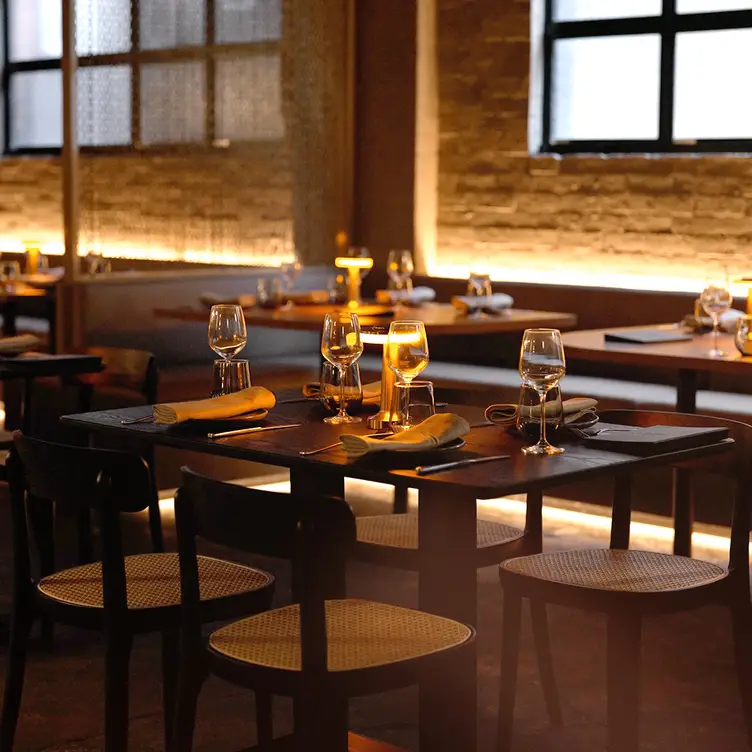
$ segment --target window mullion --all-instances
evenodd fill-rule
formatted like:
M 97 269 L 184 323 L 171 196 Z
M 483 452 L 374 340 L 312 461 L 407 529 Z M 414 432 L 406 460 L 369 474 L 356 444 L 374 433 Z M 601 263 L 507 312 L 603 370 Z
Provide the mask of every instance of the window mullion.
M 676 0 L 664 0 L 662 16 L 660 76 L 659 123 L 659 144 L 662 149 L 669 149 L 673 140 L 673 128 L 675 73 L 676 11 Z
M 141 79 L 140 52 L 141 48 L 140 29 L 140 0 L 131 0 L 131 51 L 132 55 L 131 64 L 131 140 L 134 148 L 140 148 L 141 142 Z
M 216 64 L 215 57 L 216 35 L 216 0 L 206 0 L 206 44 L 207 50 L 205 75 L 206 73 L 206 105 L 205 116 L 206 120 L 205 129 L 206 143 L 211 146 L 216 140 L 216 118 L 215 114 L 216 90 Z
M 553 0 L 545 0 L 545 10 L 543 52 L 544 59 L 543 74 L 542 132 L 541 152 L 550 151 L 551 116 L 553 41 L 551 29 L 553 14 Z

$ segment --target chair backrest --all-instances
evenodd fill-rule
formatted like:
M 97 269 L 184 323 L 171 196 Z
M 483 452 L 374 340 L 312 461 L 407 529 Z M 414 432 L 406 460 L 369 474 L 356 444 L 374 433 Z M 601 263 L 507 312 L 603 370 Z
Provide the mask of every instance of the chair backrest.
M 300 607 L 302 666 L 304 671 L 326 671 L 327 644 L 326 640 L 325 599 L 344 597 L 346 560 L 356 538 L 355 521 L 351 508 L 343 499 L 312 494 L 281 494 L 257 490 L 213 480 L 183 468 L 183 484 L 176 494 L 175 511 L 180 559 L 183 615 L 182 626 L 184 638 L 194 641 L 200 639 L 199 581 L 196 559 L 196 537 L 244 552 L 289 559 L 292 565 L 293 594 Z
M 157 402 L 157 386 L 158 376 L 154 354 L 147 351 L 126 348 L 91 346 L 85 349 L 87 353 L 101 358 L 104 369 L 100 374 L 93 375 L 92 383 L 130 388 L 140 392 L 144 397 L 148 405 Z

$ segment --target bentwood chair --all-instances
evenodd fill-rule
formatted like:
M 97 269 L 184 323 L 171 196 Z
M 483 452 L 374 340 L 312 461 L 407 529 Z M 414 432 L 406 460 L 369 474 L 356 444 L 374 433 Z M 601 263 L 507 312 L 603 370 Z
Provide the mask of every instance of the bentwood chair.
M 752 607 L 750 603 L 749 544 L 752 479 L 752 426 L 714 417 L 669 413 L 634 411 L 612 411 L 601 414 L 602 421 L 637 426 L 672 425 L 703 427 L 727 427 L 734 444 L 730 451 L 678 465 L 689 472 L 701 472 L 724 477 L 734 485 L 728 569 L 699 559 L 640 550 L 629 550 L 629 532 L 631 512 L 631 485 L 629 476 L 616 476 L 609 548 L 551 552 L 510 559 L 501 564 L 499 572 L 504 594 L 498 750 L 505 752 L 511 749 L 520 631 L 520 610 L 523 597 L 537 604 L 553 603 L 607 615 L 607 685 L 608 749 L 612 752 L 637 752 L 639 740 L 640 660 L 642 621 L 645 617 L 681 612 L 714 603 L 726 605 L 732 617 L 736 670 L 744 712 L 748 741 L 752 749 Z
M 272 726 L 259 727 L 259 750 L 286 749 L 302 752 L 348 752 L 347 699 L 417 684 L 419 671 L 447 671 L 447 681 L 451 681 L 450 667 L 458 654 L 475 640 L 473 628 L 451 620 L 411 609 L 370 601 L 345 598 L 346 558 L 355 539 L 355 519 L 345 500 L 308 494 L 286 495 L 255 490 L 213 480 L 184 469 L 183 485 L 177 492 L 175 507 L 183 594 L 180 675 L 173 752 L 188 752 L 192 747 L 197 698 L 206 675 L 211 673 L 237 685 L 259 692 L 293 697 L 295 728 L 293 738 L 272 740 Z M 245 552 L 290 559 L 292 565 L 293 603 L 230 624 L 203 638 L 199 616 L 196 537 Z M 437 722 L 453 708 L 436 708 Z
M 128 744 L 128 672 L 133 636 L 140 633 L 161 632 L 163 694 L 166 741 L 171 737 L 177 669 L 177 645 L 181 597 L 178 554 L 124 555 L 120 524 L 120 514 L 144 511 L 150 498 L 151 482 L 148 467 L 140 457 L 129 453 L 54 444 L 16 434 L 8 462 L 14 549 L 13 608 L 10 649 L 0 721 L 0 750 L 11 752 L 22 699 L 28 636 L 33 620 L 39 617 L 76 627 L 102 632 L 106 640 L 105 681 L 105 752 L 126 752 Z M 195 612 L 201 621 L 215 621 L 258 612 L 270 606 L 274 579 L 270 574 L 245 566 L 203 556 L 196 558 L 201 601 Z M 95 510 L 99 516 L 102 541 L 102 561 L 57 571 L 54 565 L 53 505 L 55 515 L 75 515 L 80 509 Z M 40 578 L 33 577 L 29 531 L 37 549 Z

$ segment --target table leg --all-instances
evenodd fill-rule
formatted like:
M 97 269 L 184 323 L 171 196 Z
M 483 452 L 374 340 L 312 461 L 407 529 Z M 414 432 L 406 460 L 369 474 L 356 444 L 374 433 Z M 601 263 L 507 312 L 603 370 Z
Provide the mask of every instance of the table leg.
M 673 551 L 675 555 L 691 557 L 692 543 L 692 533 L 694 514 L 694 503 L 691 486 L 691 474 L 687 469 L 675 468 L 673 472 L 673 499 L 674 537 Z
M 419 512 L 419 603 L 421 610 L 448 617 L 474 626 L 477 622 L 476 538 L 476 495 L 438 487 L 421 490 Z M 474 644 L 470 649 L 456 653 L 451 670 L 435 676 L 427 673 L 421 678 L 419 707 L 420 719 L 420 749 L 432 751 L 447 750 L 469 752 L 476 749 L 477 719 L 477 654 Z
M 32 412 L 33 392 L 34 380 L 28 377 L 24 382 L 23 410 L 22 419 L 22 431 L 27 435 L 32 435 Z
M 680 413 L 696 413 L 697 380 L 697 372 L 692 370 L 679 370 L 677 382 L 677 396 L 676 411 Z
M 2 306 L 2 313 L 3 319 L 2 332 L 3 336 L 15 336 L 17 333 L 16 323 L 17 305 L 15 301 L 5 300 Z

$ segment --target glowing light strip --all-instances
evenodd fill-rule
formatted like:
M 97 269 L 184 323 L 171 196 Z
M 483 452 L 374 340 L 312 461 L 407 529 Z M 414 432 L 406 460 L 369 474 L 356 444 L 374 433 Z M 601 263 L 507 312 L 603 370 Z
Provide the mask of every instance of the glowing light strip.
M 374 263 L 372 258 L 354 257 L 337 257 L 335 260 L 335 265 L 340 268 L 345 268 L 368 269 L 372 268 Z

